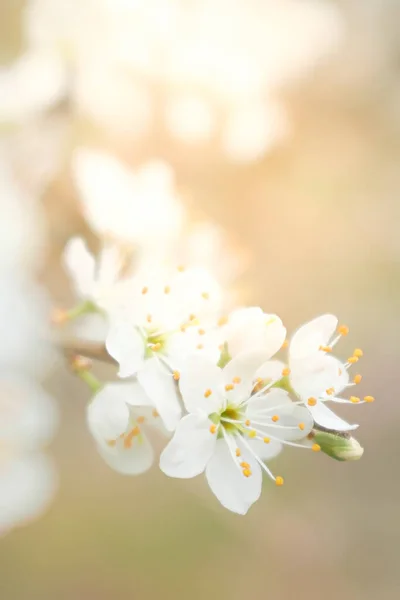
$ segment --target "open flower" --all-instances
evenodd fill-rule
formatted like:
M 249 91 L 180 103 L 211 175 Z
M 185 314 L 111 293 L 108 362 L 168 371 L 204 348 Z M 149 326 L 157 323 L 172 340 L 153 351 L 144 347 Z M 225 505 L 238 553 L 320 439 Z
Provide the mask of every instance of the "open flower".
M 289 349 L 290 382 L 293 389 L 304 404 L 310 411 L 316 423 L 325 428 L 340 431 L 346 431 L 356 429 L 358 425 L 351 425 L 339 417 L 325 405 L 327 401 L 338 403 L 349 403 L 353 404 L 373 401 L 372 396 L 367 396 L 362 400 L 355 396 L 351 396 L 349 400 L 339 397 L 344 390 L 357 384 L 361 379 L 361 375 L 355 375 L 350 382 L 349 368 L 357 363 L 362 354 L 361 349 L 355 349 L 353 355 L 344 363 L 339 360 L 331 354 L 334 347 L 341 337 L 348 334 L 348 329 L 345 325 L 338 327 L 338 321 L 335 316 L 327 314 L 316 318 L 299 328 L 292 338 Z
M 136 381 L 131 383 L 111 383 L 104 386 L 94 397 L 88 407 L 87 414 L 88 426 L 97 444 L 98 451 L 110 467 L 123 474 L 136 475 L 148 470 L 152 465 L 154 457 L 153 449 L 146 433 L 147 428 L 156 428 L 165 431 L 158 413 L 143 389 Z
M 212 348 L 216 363 L 219 348 L 208 340 L 207 332 L 202 325 L 202 318 L 206 323 L 218 309 L 220 301 L 220 291 L 218 286 L 206 273 L 199 269 L 184 271 L 178 268 L 174 273 L 152 273 L 138 276 L 120 289 L 121 303 L 111 317 L 111 325 L 106 341 L 106 346 L 109 353 L 119 364 L 119 377 L 127 377 L 136 375 L 138 380 L 154 403 L 168 429 L 173 431 L 181 415 L 181 408 L 178 389 L 176 383 L 179 378 L 179 370 L 186 356 L 191 352 L 202 354 Z
M 283 444 L 298 445 L 295 441 L 305 437 L 312 429 L 313 421 L 308 410 L 291 401 L 288 394 L 282 389 L 272 388 L 273 384 L 282 377 L 280 362 L 270 361 L 262 365 L 263 355 L 258 353 L 245 353 L 230 361 L 223 370 L 206 357 L 192 357 L 188 359 L 181 376 L 179 384 L 185 406 L 189 414 L 180 421 L 172 439 L 161 455 L 160 468 L 170 477 L 191 478 L 205 471 L 208 483 L 223 506 L 237 513 L 245 514 L 249 508 L 260 496 L 262 483 L 262 470 L 280 486 L 284 479 L 274 476 L 264 461 L 274 457 L 281 451 Z M 255 393 L 253 388 L 263 381 L 263 387 Z

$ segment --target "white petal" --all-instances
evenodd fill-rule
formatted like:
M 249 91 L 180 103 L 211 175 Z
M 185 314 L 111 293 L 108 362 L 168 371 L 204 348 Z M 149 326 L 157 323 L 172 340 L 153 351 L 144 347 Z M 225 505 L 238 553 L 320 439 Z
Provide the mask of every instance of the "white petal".
M 122 378 L 135 375 L 139 369 L 143 366 L 144 361 L 145 347 L 143 338 L 134 326 L 127 321 L 119 320 L 111 324 L 106 340 L 106 347 L 108 352 L 118 363 L 120 368 L 118 375 Z
M 261 440 L 257 440 L 249 439 L 248 442 L 253 450 L 263 461 L 267 461 L 279 455 L 283 448 L 283 445 L 280 441 L 271 439 L 268 444 Z
M 98 263 L 97 278 L 100 285 L 105 286 L 109 286 L 115 283 L 118 278 L 123 262 L 123 258 L 121 248 L 115 244 L 107 244 L 103 246 L 98 259 Z
M 282 361 L 273 360 L 272 361 L 268 361 L 263 364 L 257 370 L 255 374 L 255 379 L 260 378 L 269 383 L 279 381 L 283 376 L 282 372 L 286 365 Z
M 265 354 L 260 352 L 249 352 L 239 354 L 228 363 L 223 370 L 223 383 L 225 387 L 224 394 L 228 401 L 236 403 L 248 399 L 254 386 L 256 372 L 265 360 Z M 233 389 L 226 389 L 226 386 L 230 387 L 233 384 Z M 235 383 L 236 380 L 240 383 Z
M 174 436 L 162 453 L 160 459 L 160 467 L 163 472 L 169 476 L 181 478 L 191 478 L 203 472 L 214 451 L 216 443 L 216 434 L 211 433 L 210 428 L 212 423 L 207 417 L 199 415 L 192 414 L 184 417 L 179 423 L 176 429 Z
M 356 423 L 352 425 L 340 418 L 332 411 L 322 402 L 318 402 L 314 407 L 308 407 L 314 419 L 315 423 L 325 428 L 330 429 L 337 431 L 350 431 L 359 427 Z
M 169 431 L 173 431 L 178 423 L 182 412 L 178 388 L 173 378 L 172 374 L 167 371 L 165 366 L 156 358 L 145 360 L 143 368 L 138 372 L 137 377 L 139 382 L 156 408 L 166 427 Z
M 250 307 L 237 310 L 230 315 L 229 320 L 221 333 L 228 344 L 229 351 L 232 357 L 243 352 L 248 352 L 261 351 L 265 353 L 265 360 L 269 359 L 281 348 L 286 336 L 286 330 L 283 325 L 281 320 L 275 315 L 270 315 L 263 312 L 261 308 L 257 307 Z
M 93 256 L 88 250 L 84 241 L 80 238 L 75 237 L 69 240 L 63 252 L 63 262 L 71 277 L 77 294 L 82 297 L 91 298 L 94 291 L 95 279 L 95 260 Z
M 333 388 L 336 393 L 340 393 L 347 384 L 349 380 L 349 375 L 342 362 L 335 358 L 335 357 L 319 352 L 308 358 L 298 361 L 291 362 L 291 369 L 290 378 L 291 384 L 294 390 L 302 399 L 306 400 L 311 397 L 319 398 L 328 396 L 326 390 Z
M 205 357 L 215 365 L 217 364 L 220 357 L 219 341 L 216 337 L 214 331 L 203 330 L 200 326 L 190 326 L 183 332 L 178 332 L 170 336 L 167 341 L 166 351 L 168 355 L 168 359 L 172 368 L 180 371 L 183 369 L 188 357 L 192 355 L 196 355 L 200 358 Z M 206 331 L 205 334 L 199 332 Z
M 115 447 L 109 447 L 102 445 L 98 445 L 98 450 L 105 461 L 110 467 L 121 474 L 132 475 L 138 475 L 148 470 L 152 465 L 154 458 L 154 452 L 151 444 L 142 431 L 139 436 L 133 437 L 132 444 L 128 449 L 124 445 L 124 441 L 119 439 Z
M 327 314 L 316 318 L 299 328 L 295 333 L 290 343 L 289 350 L 290 361 L 304 359 L 317 352 L 321 346 L 327 346 L 337 327 L 338 321 L 335 315 Z
M 89 428 L 92 434 L 98 442 L 103 443 L 107 441 L 114 440 L 126 431 L 129 420 L 129 409 L 124 400 L 124 392 L 120 392 L 121 385 L 115 384 L 107 384 L 104 388 L 97 393 L 87 408 L 87 419 Z
M 219 410 L 223 403 L 223 398 L 220 392 L 223 384 L 223 378 L 221 369 L 211 360 L 207 357 L 199 356 L 191 356 L 187 360 L 182 368 L 179 384 L 180 389 L 186 409 L 190 412 L 205 411 L 206 414 L 210 414 Z
M 261 468 L 249 451 L 241 443 L 239 438 L 235 438 L 235 442 L 242 452 L 241 459 L 249 463 L 251 468 L 252 473 L 250 477 L 245 477 L 242 472 L 242 469 L 236 465 L 231 455 L 225 439 L 222 438 L 217 441 L 214 453 L 207 465 L 206 472 L 207 481 L 211 489 L 223 506 L 232 511 L 241 514 L 246 514 L 251 505 L 260 497 L 262 484 L 262 479 Z

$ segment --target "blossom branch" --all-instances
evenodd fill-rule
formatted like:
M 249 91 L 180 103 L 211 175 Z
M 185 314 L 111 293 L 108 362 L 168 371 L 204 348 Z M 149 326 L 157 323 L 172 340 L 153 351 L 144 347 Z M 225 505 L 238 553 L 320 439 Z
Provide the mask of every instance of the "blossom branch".
M 109 355 L 104 344 L 103 343 L 86 341 L 76 338 L 65 339 L 57 340 L 55 344 L 67 357 L 76 356 L 81 356 L 102 362 L 117 365 L 116 361 Z

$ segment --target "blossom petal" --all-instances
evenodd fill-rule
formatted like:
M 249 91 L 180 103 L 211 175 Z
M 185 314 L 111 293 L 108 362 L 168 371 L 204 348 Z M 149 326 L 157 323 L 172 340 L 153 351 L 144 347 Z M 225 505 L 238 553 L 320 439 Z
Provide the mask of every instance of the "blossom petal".
M 283 371 L 286 365 L 282 362 L 277 360 L 272 360 L 266 362 L 259 367 L 255 374 L 255 380 L 260 378 L 267 383 L 270 383 L 278 381 L 283 377 Z
M 179 423 L 176 429 L 174 436 L 162 453 L 160 459 L 160 467 L 163 472 L 170 477 L 185 478 L 191 478 L 203 472 L 214 451 L 216 443 L 216 434 L 211 433 L 210 428 L 212 423 L 206 416 L 191 414 L 184 417 Z
M 228 401 L 232 401 L 235 403 L 245 400 L 249 397 L 254 386 L 255 376 L 256 372 L 265 360 L 265 354 L 261 352 L 244 352 L 239 354 L 229 362 L 223 370 L 223 383 L 225 387 L 224 394 Z
M 280 454 L 283 448 L 282 442 L 272 439 L 267 443 L 261 440 L 257 440 L 249 439 L 248 442 L 253 451 L 264 461 L 270 460 Z
M 107 384 L 104 388 L 97 393 L 87 408 L 87 420 L 89 429 L 96 440 L 101 443 L 108 441 L 114 440 L 126 431 L 129 420 L 129 409 L 120 393 L 118 384 Z
M 299 328 L 295 333 L 290 343 L 289 350 L 290 361 L 304 359 L 319 351 L 320 346 L 326 346 L 337 328 L 338 321 L 335 315 L 327 314 L 316 318 Z
M 190 356 L 183 366 L 180 377 L 179 386 L 186 409 L 190 412 L 204 411 L 208 414 L 218 411 L 223 403 L 223 398 L 221 394 L 221 390 L 223 382 L 223 377 L 221 369 L 210 359 L 206 356 Z
M 74 237 L 66 244 L 63 254 L 63 262 L 71 277 L 77 294 L 81 297 L 91 298 L 94 292 L 95 280 L 95 260 L 92 254 L 89 252 L 85 243 L 81 238 Z
M 226 441 L 222 438 L 217 441 L 214 453 L 207 465 L 206 470 L 206 475 L 209 486 L 222 505 L 229 510 L 243 515 L 246 514 L 251 505 L 260 497 L 262 485 L 262 479 L 261 468 L 253 456 L 244 446 L 238 437 L 234 440 L 241 450 L 242 455 L 241 459 L 249 463 L 252 473 L 250 477 L 244 477 L 242 470 L 234 460 L 230 452 Z
M 134 437 L 130 446 L 126 447 L 123 439 L 119 439 L 114 447 L 109 447 L 102 445 L 98 445 L 98 451 L 108 465 L 117 472 L 128 475 L 138 475 L 148 470 L 152 465 L 154 458 L 154 452 L 151 444 L 142 431 L 139 436 Z
M 143 338 L 135 327 L 129 322 L 122 320 L 117 320 L 111 324 L 106 340 L 106 346 L 108 353 L 119 363 L 119 371 L 118 375 L 122 378 L 135 375 L 139 369 L 143 366 L 144 362 L 145 347 Z
M 299 397 L 305 400 L 311 397 L 320 398 L 324 398 L 328 397 L 327 390 L 333 389 L 335 393 L 339 393 L 347 386 L 349 379 L 349 375 L 347 370 L 341 361 L 332 356 L 320 352 L 300 361 L 296 361 L 291 363 L 290 381 L 293 388 Z
M 286 330 L 278 316 L 264 313 L 260 307 L 250 307 L 236 310 L 231 315 L 227 324 L 220 333 L 224 336 L 223 341 L 228 343 L 229 352 L 233 357 L 242 352 L 248 352 L 261 351 L 265 353 L 264 360 L 268 360 L 281 348 L 286 336 Z
M 138 372 L 137 377 L 138 381 L 143 388 L 154 405 L 168 430 L 173 431 L 178 423 L 182 413 L 178 388 L 172 376 L 157 357 L 145 360 L 143 368 Z
M 339 417 L 332 411 L 322 402 L 318 402 L 315 406 L 308 408 L 313 417 L 315 423 L 327 429 L 338 431 L 350 431 L 358 428 L 358 424 L 351 425 Z

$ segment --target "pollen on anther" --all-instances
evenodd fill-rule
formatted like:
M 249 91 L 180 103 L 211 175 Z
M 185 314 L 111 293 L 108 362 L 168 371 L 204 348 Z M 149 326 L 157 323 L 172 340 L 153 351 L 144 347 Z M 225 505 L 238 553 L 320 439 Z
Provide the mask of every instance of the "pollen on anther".
M 159 414 L 157 410 L 155 409 L 153 409 L 152 412 L 152 416 L 155 418 L 159 417 Z
M 190 314 L 189 317 L 189 321 L 193 321 L 196 320 L 196 315 L 194 314 Z
M 362 379 L 362 375 L 358 374 L 356 376 L 355 374 L 353 381 L 355 384 L 359 384 L 360 383 Z
M 325 352 L 328 353 L 332 352 L 332 348 L 329 346 L 320 346 L 319 349 L 320 350 Z
M 282 376 L 285 377 L 289 375 L 290 373 L 290 369 L 287 367 L 285 367 L 282 371 Z
M 357 357 L 359 358 L 363 356 L 363 352 L 360 348 L 356 348 L 353 352 L 353 356 Z
M 374 402 L 375 398 L 372 396 L 365 396 L 364 399 L 365 402 Z
M 173 371 L 173 378 L 176 382 L 177 381 L 180 379 L 180 375 L 179 371 Z
M 234 385 L 232 384 L 226 384 L 225 386 L 225 390 L 228 391 L 230 391 L 234 389 Z
M 137 418 L 137 422 L 140 424 L 144 423 L 145 419 L 145 417 L 144 416 L 140 416 Z
M 355 396 L 351 396 L 350 399 L 351 402 L 354 403 L 358 403 L 360 402 L 360 398 Z
M 251 430 L 248 435 L 249 435 L 250 438 L 252 438 L 256 437 L 257 433 L 255 430 Z
M 338 333 L 344 336 L 346 336 L 349 332 L 349 327 L 345 325 L 342 325 L 338 327 Z
M 234 377 L 233 380 L 232 380 L 234 384 L 240 384 L 241 382 L 241 378 L 239 377 Z
M 241 456 L 241 452 L 240 448 L 236 448 L 236 449 L 235 453 L 236 457 L 240 457 Z
M 204 397 L 207 398 L 210 396 L 211 396 L 212 392 L 212 390 L 211 389 L 207 389 L 204 393 Z
M 247 427 L 250 426 L 250 422 L 251 423 L 249 419 L 248 418 L 245 422 L 245 424 Z
M 282 486 L 284 484 L 284 480 L 283 477 L 279 476 L 278 475 L 275 479 L 275 482 L 277 486 Z
M 299 429 L 302 431 L 305 429 L 305 424 L 301 422 L 301 423 L 298 424 Z
M 359 359 L 357 356 L 352 356 L 347 359 L 347 361 L 348 363 L 353 364 L 357 363 Z
M 199 329 L 198 332 L 199 335 L 205 335 L 205 333 L 206 333 L 204 329 Z
M 209 293 L 207 292 L 203 292 L 201 295 L 203 299 L 208 300 L 209 298 Z
M 182 265 L 179 265 L 177 268 L 177 269 L 179 272 L 183 272 L 185 269 L 186 268 Z
M 204 348 L 203 344 L 199 344 L 195 347 L 200 350 Z
M 330 387 L 332 388 L 329 388 L 326 390 L 326 394 L 330 395 L 334 395 L 335 391 L 334 388 Z
M 287 338 L 283 343 L 281 348 L 284 349 L 288 347 L 289 345 L 289 341 Z
M 145 285 L 142 289 L 141 293 L 144 295 L 148 292 L 148 287 L 146 286 Z
M 252 473 L 250 469 L 243 469 L 243 471 L 242 471 L 244 476 L 246 477 L 250 477 Z
M 320 445 L 315 443 L 315 444 L 312 445 L 312 450 L 315 452 L 319 452 L 321 449 Z
M 222 317 L 218 320 L 218 321 L 217 325 L 221 327 L 222 326 L 226 324 L 227 324 L 228 320 L 229 319 L 225 316 L 224 316 Z
M 266 437 L 264 437 L 263 440 L 264 443 L 269 444 L 270 442 L 270 438 Z
M 217 429 L 217 426 L 214 424 L 212 424 L 209 429 L 209 431 L 213 434 L 215 434 Z
M 279 421 L 279 416 L 277 415 L 273 415 L 272 417 L 272 421 L 275 422 Z
M 171 290 L 170 286 L 166 285 L 168 286 L 165 286 L 164 291 L 165 294 L 169 294 Z
M 244 468 L 250 468 L 250 467 L 249 463 L 248 463 L 244 461 L 243 460 L 240 464 L 241 467 Z
M 315 398 L 311 397 L 310 397 L 307 402 L 308 405 L 311 406 L 315 406 L 317 404 L 317 400 Z

